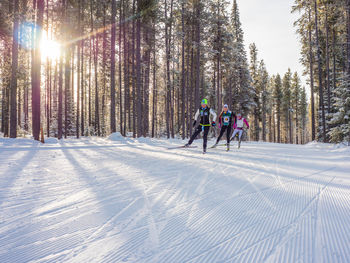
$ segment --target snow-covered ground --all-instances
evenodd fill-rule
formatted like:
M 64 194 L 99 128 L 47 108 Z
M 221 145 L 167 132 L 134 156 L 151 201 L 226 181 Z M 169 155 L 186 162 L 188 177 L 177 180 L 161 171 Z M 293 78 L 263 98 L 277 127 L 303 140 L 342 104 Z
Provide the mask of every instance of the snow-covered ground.
M 183 144 L 180 140 L 123 139 L 115 134 L 109 139 L 92 138 L 88 139 L 48 140 L 45 145 L 26 139 L 0 139 L 0 262 L 208 262 L 350 262 L 350 151 L 348 147 L 313 143 L 305 146 L 246 142 L 239 150 L 233 147 L 229 153 L 222 148 L 210 149 L 206 155 L 201 154 L 201 148 L 167 150 L 166 147 Z M 201 139 L 194 143 L 201 146 Z

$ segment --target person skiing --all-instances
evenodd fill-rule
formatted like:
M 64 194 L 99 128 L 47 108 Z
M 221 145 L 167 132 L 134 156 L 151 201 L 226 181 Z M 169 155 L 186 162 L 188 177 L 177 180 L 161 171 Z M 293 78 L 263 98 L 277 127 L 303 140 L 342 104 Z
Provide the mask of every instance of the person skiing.
M 207 137 L 209 130 L 211 126 L 215 126 L 216 124 L 215 122 L 217 117 L 216 113 L 210 108 L 209 109 L 207 99 L 203 99 L 201 102 L 201 106 L 197 111 L 194 118 L 193 127 L 195 127 L 196 126 L 198 117 L 200 116 L 200 122 L 197 128 L 192 136 L 188 142 L 185 146 L 186 147 L 190 146 L 198 135 L 203 131 L 203 153 L 206 153 L 207 143 Z M 210 114 L 212 117 L 212 121 L 210 124 Z
M 236 115 L 230 111 L 229 112 L 228 106 L 229 105 L 225 104 L 221 113 L 219 116 L 219 128 L 221 128 L 219 136 L 216 141 L 216 143 L 211 147 L 214 148 L 218 145 L 218 144 L 221 138 L 224 134 L 226 131 L 227 145 L 227 152 L 229 149 L 230 142 L 231 128 L 232 126 L 234 121 L 236 120 Z
M 242 117 L 243 116 L 239 113 L 238 113 L 233 125 L 234 131 L 231 140 L 234 140 L 235 137 L 238 133 L 239 139 L 238 144 L 238 148 L 240 148 L 241 139 L 243 131 L 244 125 L 244 123 L 247 127 L 247 129 L 249 129 L 249 125 L 246 119 Z

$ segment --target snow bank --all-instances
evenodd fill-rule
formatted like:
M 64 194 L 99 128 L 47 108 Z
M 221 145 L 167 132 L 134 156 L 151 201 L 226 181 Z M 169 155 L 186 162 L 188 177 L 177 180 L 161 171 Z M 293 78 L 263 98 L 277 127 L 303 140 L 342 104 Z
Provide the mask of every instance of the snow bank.
M 344 143 L 332 144 L 334 143 L 325 143 L 314 141 L 308 143 L 303 147 L 308 147 L 316 149 L 330 150 L 334 150 L 349 151 L 350 149 L 350 147 Z
M 125 140 L 125 137 L 120 134 L 122 133 L 116 132 L 111 134 L 107 137 L 108 140 L 113 141 L 121 142 L 125 142 L 126 138 Z
M 41 142 L 36 141 L 32 138 L 26 138 L 22 137 L 14 138 L 9 138 L 1 137 L 0 140 L 0 145 L 5 146 L 33 146 L 41 144 Z

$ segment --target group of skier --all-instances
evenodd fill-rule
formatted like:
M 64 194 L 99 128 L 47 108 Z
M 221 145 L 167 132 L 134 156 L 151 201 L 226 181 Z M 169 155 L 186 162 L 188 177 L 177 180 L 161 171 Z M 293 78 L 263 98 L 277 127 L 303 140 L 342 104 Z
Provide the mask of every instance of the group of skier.
M 242 117 L 241 113 L 234 114 L 232 111 L 230 111 L 227 104 L 225 104 L 222 111 L 219 116 L 219 123 L 220 133 L 215 144 L 210 148 L 215 148 L 218 144 L 220 140 L 226 131 L 227 148 L 227 152 L 229 149 L 231 140 L 234 140 L 235 136 L 238 135 L 238 147 L 240 147 L 241 137 L 242 137 L 244 125 L 249 129 L 249 125 L 246 119 Z M 216 125 L 217 114 L 209 107 L 207 99 L 203 99 L 201 102 L 201 107 L 197 111 L 194 118 L 193 127 L 196 127 L 198 117 L 200 117 L 200 121 L 195 131 L 188 142 L 184 147 L 189 147 L 200 133 L 203 132 L 203 153 L 205 153 L 207 148 L 207 137 L 211 126 L 215 127 Z M 231 139 L 230 137 L 232 128 L 234 129 Z M 212 121 L 210 121 L 210 117 L 212 117 Z

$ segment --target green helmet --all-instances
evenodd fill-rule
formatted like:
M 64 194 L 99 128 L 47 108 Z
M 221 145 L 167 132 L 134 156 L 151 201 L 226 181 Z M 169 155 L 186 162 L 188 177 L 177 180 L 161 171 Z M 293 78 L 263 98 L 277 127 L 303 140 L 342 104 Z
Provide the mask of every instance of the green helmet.
M 208 102 L 207 99 L 202 99 L 201 104 L 206 104 L 207 106 Z

